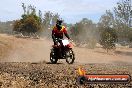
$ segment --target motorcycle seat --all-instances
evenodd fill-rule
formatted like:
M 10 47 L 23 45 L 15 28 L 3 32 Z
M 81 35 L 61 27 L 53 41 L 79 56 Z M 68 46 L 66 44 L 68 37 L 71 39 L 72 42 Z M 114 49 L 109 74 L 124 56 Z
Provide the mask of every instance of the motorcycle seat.
M 56 45 L 52 45 L 53 48 L 59 48 L 61 46 Z

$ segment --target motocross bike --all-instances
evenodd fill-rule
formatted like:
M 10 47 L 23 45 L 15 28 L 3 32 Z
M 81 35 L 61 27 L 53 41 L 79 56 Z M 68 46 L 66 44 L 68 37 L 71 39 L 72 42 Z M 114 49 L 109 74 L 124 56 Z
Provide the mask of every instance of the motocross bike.
M 56 38 L 57 45 L 52 45 L 52 48 L 50 54 L 50 59 L 51 63 L 56 64 L 59 58 L 60 59 L 66 59 L 66 62 L 69 64 L 73 64 L 75 59 L 75 56 L 73 51 L 72 48 L 73 47 L 72 42 L 68 41 L 70 40 L 64 39 L 58 39 Z M 61 46 L 59 42 L 60 41 L 62 41 L 64 49 L 63 47 L 63 49 L 62 51 Z

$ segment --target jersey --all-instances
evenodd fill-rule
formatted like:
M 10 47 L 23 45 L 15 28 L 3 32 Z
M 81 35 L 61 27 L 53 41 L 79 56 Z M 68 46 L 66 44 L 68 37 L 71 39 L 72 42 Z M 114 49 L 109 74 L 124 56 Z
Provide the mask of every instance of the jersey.
M 62 30 L 58 30 L 56 26 L 54 26 L 52 32 L 53 35 L 57 38 L 63 38 L 63 34 L 67 34 L 67 31 L 65 27 L 63 25 L 61 29 Z

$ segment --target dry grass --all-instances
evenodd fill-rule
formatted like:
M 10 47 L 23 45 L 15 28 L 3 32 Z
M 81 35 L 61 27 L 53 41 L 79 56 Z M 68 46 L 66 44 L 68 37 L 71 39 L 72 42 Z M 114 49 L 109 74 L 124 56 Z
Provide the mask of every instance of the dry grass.
M 126 85 L 131 85 L 132 82 L 128 84 L 90 84 L 80 85 L 77 83 L 78 73 L 78 67 L 82 66 L 86 71 L 87 74 L 128 74 L 132 75 L 132 70 L 131 72 L 132 66 L 132 65 L 120 64 L 75 64 L 71 65 L 63 64 L 58 64 L 40 63 L 24 63 L 26 62 L 20 63 L 12 63 L 8 62 L 6 63 L 0 63 L 0 88 L 130 88 L 132 87 L 127 87 L 128 86 Z M 126 87 L 122 87 L 125 86 L 127 86 Z

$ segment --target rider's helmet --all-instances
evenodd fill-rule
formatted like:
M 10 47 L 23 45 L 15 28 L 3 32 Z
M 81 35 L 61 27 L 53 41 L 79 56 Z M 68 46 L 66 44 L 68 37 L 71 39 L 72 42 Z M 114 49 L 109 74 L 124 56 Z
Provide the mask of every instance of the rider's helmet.
M 56 24 L 57 29 L 60 30 L 62 29 L 62 24 L 63 20 L 61 19 L 57 19 Z

